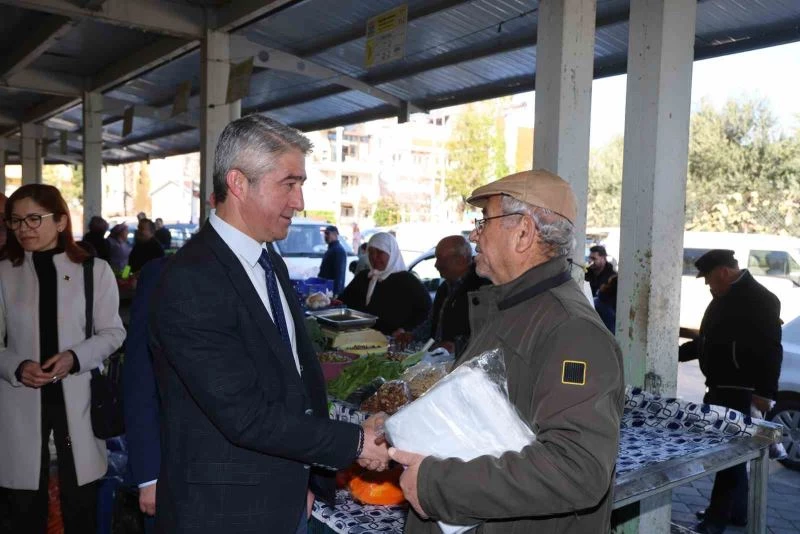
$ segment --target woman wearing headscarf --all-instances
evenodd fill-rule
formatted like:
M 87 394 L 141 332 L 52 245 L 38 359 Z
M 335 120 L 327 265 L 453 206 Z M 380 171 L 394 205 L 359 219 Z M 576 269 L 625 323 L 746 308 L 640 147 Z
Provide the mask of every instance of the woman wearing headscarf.
M 359 272 L 339 297 L 348 307 L 378 316 L 375 328 L 388 335 L 395 333 L 399 329 L 410 331 L 423 322 L 428 315 L 431 304 L 430 296 L 423 285 L 414 275 L 407 271 L 396 240 L 390 233 L 375 233 L 368 242 L 367 251 L 370 266 L 370 270 Z
M 0 353 L 0 519 L 0 532 L 46 533 L 48 520 L 49 437 L 53 432 L 57 453 L 62 515 L 66 534 L 92 533 L 96 531 L 97 482 L 107 471 L 106 443 L 94 436 L 90 415 L 90 372 L 123 343 L 125 332 L 118 314 L 118 292 L 113 273 L 106 261 L 93 260 L 93 335 L 86 340 L 86 317 L 83 264 L 89 255 L 74 242 L 67 205 L 57 188 L 39 183 L 21 186 L 9 199 L 5 215 L 9 231 L 5 259 L 0 262 L 0 312 L 4 317 L 7 346 Z

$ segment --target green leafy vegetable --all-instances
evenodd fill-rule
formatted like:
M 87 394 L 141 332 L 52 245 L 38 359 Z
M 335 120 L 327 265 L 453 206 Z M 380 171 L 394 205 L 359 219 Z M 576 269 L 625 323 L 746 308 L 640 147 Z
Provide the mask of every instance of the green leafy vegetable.
M 345 399 L 359 387 L 369 383 L 377 377 L 381 377 L 387 381 L 397 379 L 401 374 L 403 368 L 401 362 L 388 360 L 382 355 L 369 355 L 355 361 L 343 370 L 339 376 L 328 384 L 328 391 L 331 396 L 340 399 Z

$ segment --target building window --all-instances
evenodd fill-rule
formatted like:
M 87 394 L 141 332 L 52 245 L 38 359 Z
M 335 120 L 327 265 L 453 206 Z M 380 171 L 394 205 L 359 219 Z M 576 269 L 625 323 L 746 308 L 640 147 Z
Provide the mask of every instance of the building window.
M 342 204 L 341 207 L 340 212 L 340 216 L 343 217 L 353 217 L 354 213 L 354 211 L 352 205 Z
M 358 187 L 359 183 L 359 179 L 358 176 L 344 175 L 342 177 L 342 188 L 346 189 Z

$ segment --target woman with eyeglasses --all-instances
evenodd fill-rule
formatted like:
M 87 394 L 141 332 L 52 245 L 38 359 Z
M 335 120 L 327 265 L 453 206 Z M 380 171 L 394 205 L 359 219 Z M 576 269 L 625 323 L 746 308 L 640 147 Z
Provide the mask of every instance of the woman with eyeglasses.
M 373 235 L 366 246 L 370 269 L 359 272 L 338 298 L 349 307 L 372 314 L 378 317 L 375 328 L 388 335 L 404 331 L 411 331 L 426 320 L 431 306 L 430 295 L 417 277 L 407 271 L 396 240 L 391 234 L 381 232 Z
M 118 314 L 118 293 L 113 273 L 106 262 L 95 259 L 93 265 L 93 336 L 86 340 L 86 313 L 82 263 L 90 256 L 74 242 L 68 207 L 57 188 L 40 183 L 21 186 L 8 200 L 4 215 L 8 234 L 4 260 L 0 262 L 0 311 L 5 319 L 7 343 L 0 355 L 0 521 L 0 532 L 46 533 L 48 518 L 49 439 L 52 431 L 57 452 L 62 515 L 66 534 L 91 533 L 96 532 L 97 482 L 107 471 L 105 441 L 95 438 L 90 421 L 90 372 L 122 344 L 125 332 Z

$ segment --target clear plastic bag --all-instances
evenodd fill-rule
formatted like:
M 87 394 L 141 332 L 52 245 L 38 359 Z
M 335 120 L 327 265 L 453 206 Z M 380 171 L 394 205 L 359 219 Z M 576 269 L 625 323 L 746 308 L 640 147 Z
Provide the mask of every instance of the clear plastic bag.
M 463 364 L 441 380 L 421 397 L 402 408 L 385 422 L 386 439 L 394 446 L 400 449 L 441 458 L 457 458 L 467 461 L 486 454 L 498 457 L 509 451 L 520 451 L 535 440 L 535 435 L 508 399 L 505 367 L 501 349 L 495 349 L 483 353 Z M 449 525 L 439 522 L 442 531 L 449 534 L 464 532 L 473 527 Z
M 400 378 L 408 383 L 412 399 L 415 400 L 421 396 L 430 389 L 440 380 L 445 377 L 452 367 L 452 361 L 444 363 L 431 364 L 424 361 L 406 370 Z

